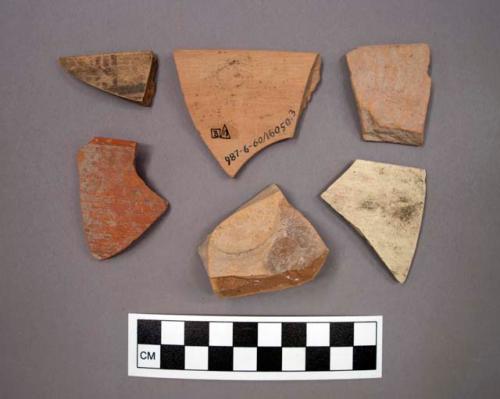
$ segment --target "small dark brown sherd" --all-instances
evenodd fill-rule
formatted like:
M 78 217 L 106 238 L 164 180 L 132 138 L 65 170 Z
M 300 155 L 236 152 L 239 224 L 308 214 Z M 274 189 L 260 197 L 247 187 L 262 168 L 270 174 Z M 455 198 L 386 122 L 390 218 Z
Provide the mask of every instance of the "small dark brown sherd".
M 137 52 L 123 52 L 89 55 L 61 57 L 59 60 L 62 67 L 68 72 L 76 78 L 96 88 L 119 97 L 126 99 L 145 106 L 151 106 L 156 89 L 157 56 L 151 51 L 139 51 Z
M 84 232 L 92 255 L 98 259 L 106 259 L 124 250 L 144 233 L 166 210 L 168 206 L 168 202 L 153 192 L 137 174 L 134 163 L 137 143 L 130 141 L 105 138 L 95 138 L 81 148 L 78 154 L 78 168 L 80 179 L 80 200 Z
M 221 296 L 244 296 L 269 291 L 276 291 L 302 284 L 313 279 L 324 264 L 329 251 L 317 232 L 308 220 L 288 202 L 278 186 L 271 185 L 241 207 L 216 227 L 199 248 L 199 252 L 209 277 L 214 292 Z
M 422 145 L 424 141 L 424 130 L 431 89 L 431 79 L 428 74 L 430 59 L 430 47 L 424 43 L 413 44 L 381 45 L 360 47 L 348 53 L 346 57 L 351 79 L 351 83 L 357 104 L 361 125 L 363 139 L 369 141 L 378 141 L 414 145 Z

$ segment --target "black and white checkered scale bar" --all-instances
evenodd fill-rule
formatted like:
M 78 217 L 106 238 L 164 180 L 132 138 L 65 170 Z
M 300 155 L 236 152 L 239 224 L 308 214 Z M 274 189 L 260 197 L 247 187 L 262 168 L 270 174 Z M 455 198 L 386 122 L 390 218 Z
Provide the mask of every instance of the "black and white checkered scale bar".
M 372 378 L 381 376 L 381 350 L 382 318 L 378 316 L 346 317 L 251 317 L 147 315 L 129 315 L 129 337 L 133 342 L 129 351 L 133 352 L 134 358 L 129 360 L 129 371 L 131 375 L 173 378 L 229 379 L 307 379 Z

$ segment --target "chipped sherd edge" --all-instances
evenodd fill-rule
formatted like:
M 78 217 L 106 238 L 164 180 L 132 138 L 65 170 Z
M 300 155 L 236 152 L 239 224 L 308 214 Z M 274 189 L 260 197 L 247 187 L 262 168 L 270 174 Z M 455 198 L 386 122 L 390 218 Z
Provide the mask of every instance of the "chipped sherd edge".
M 138 51 L 134 52 L 121 52 L 62 57 L 58 60 L 64 69 L 79 80 L 105 92 L 145 106 L 151 106 L 156 89 L 157 56 L 151 51 Z
M 410 44 L 379 45 L 359 47 L 347 53 L 346 57 L 352 86 L 357 105 L 361 128 L 362 138 L 367 141 L 386 142 L 420 146 L 424 143 L 424 131 L 431 90 L 431 79 L 428 72 L 430 63 L 430 47 L 424 43 Z
M 362 160 L 356 160 L 348 169 L 321 194 L 322 199 L 327 203 L 353 226 L 356 231 L 368 242 L 398 282 L 402 283 L 406 281 L 416 249 L 420 233 L 424 210 L 426 191 L 426 171 L 422 169 Z
M 300 285 L 313 279 L 325 263 L 329 250 L 311 223 L 296 209 L 288 201 L 278 186 L 273 184 L 269 186 L 246 203 L 219 224 L 208 236 L 199 249 L 199 253 L 209 277 L 213 291 L 221 297 L 232 297 L 250 295 L 262 292 L 275 291 Z
M 78 151 L 78 168 L 80 179 L 80 199 L 83 227 L 88 245 L 93 256 L 98 259 L 107 259 L 121 252 L 129 246 L 136 240 L 167 210 L 168 202 L 152 191 L 137 174 L 134 163 L 137 143 L 130 141 L 96 137 Z
M 318 53 L 245 50 L 175 50 L 174 58 L 181 87 L 188 110 L 197 131 L 219 164 L 229 176 L 234 177 L 245 163 L 260 151 L 272 144 L 293 137 L 302 112 L 309 101 L 320 80 L 321 68 L 321 59 Z

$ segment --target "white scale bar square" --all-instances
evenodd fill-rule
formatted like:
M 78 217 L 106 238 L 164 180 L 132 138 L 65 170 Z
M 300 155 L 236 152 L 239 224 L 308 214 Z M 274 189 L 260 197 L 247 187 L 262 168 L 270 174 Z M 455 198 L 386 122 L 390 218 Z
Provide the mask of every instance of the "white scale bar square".
M 143 344 L 138 346 L 138 367 L 149 368 L 160 368 L 160 345 L 147 345 Z
M 184 321 L 162 321 L 161 326 L 161 345 L 184 345 Z
M 372 346 L 376 345 L 376 322 L 367 322 L 363 323 L 354 323 L 354 346 Z
M 307 339 L 306 346 L 330 346 L 330 323 L 307 323 L 307 332 L 306 339 Z
M 304 371 L 306 364 L 306 348 L 282 348 L 282 371 Z
M 236 371 L 257 371 L 257 348 L 249 347 L 248 348 L 244 347 L 235 347 L 233 350 L 233 369 Z
M 185 349 L 185 369 L 196 370 L 208 370 L 208 347 L 186 346 Z
M 330 359 L 330 370 L 352 370 L 353 366 L 353 347 L 333 347 L 329 349 L 331 350 Z
M 233 324 L 225 322 L 221 323 L 217 322 L 210 322 L 209 325 L 209 346 L 233 346 Z
M 258 323 L 258 347 L 281 347 L 281 323 Z

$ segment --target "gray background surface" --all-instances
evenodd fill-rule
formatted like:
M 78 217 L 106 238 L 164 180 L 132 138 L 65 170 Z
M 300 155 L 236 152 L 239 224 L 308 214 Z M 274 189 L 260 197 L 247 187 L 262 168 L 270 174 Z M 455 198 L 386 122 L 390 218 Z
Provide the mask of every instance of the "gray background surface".
M 0 191 L 0 398 L 324 398 L 443 398 L 498 397 L 500 366 L 500 263 L 498 257 L 500 226 L 500 75 L 500 3 L 496 1 L 233 1 L 2 1 L 0 5 Z M 274 315 L 384 315 L 383 380 L 302 382 L 215 382 L 127 378 L 127 312 Z M 214 161 L 192 125 L 181 94 L 172 57 L 173 48 L 242 48 L 319 51 L 324 61 L 322 82 L 303 116 L 297 138 L 270 147 L 251 160 L 235 180 L 228 178 Z M 226 301 L 213 295 L 195 248 L 219 220 L 273 181 L 282 187 L 291 202 L 311 220 L 333 252 L 315 282 L 282 292 Z M 410 277 L 404 287 L 395 282 L 363 240 L 319 198 L 319 193 L 356 158 L 422 167 L 428 171 L 428 195 L 422 233 Z M 98 135 L 139 141 L 138 167 L 148 184 L 172 203 L 169 212 L 132 249 L 103 263 L 90 257 L 81 228 L 75 155 L 79 147 Z M 362 142 L 344 58 L 346 51 L 363 44 L 425 41 L 431 45 L 433 90 L 424 147 Z M 97 52 L 152 49 L 159 55 L 158 91 L 152 108 L 144 108 L 100 92 L 73 79 L 56 64 L 59 56 Z

